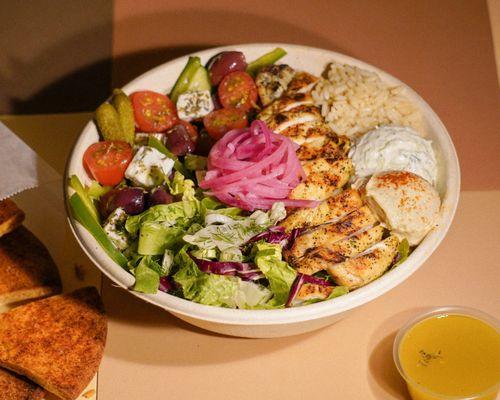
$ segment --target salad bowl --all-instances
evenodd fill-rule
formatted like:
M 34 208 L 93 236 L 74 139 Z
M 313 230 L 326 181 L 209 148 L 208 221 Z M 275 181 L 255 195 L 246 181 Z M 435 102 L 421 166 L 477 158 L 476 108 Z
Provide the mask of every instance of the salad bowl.
M 460 186 L 460 170 L 454 146 L 446 128 L 432 109 L 418 94 L 395 78 L 375 67 L 350 57 L 332 51 L 304 46 L 276 43 L 235 45 L 215 48 L 192 54 L 200 57 L 203 63 L 219 52 L 229 50 L 241 50 L 249 59 L 253 59 L 277 47 L 284 48 L 288 54 L 280 61 L 296 68 L 319 76 L 330 61 L 350 64 L 377 73 L 384 82 L 405 87 L 408 98 L 421 110 L 428 138 L 432 141 L 438 165 L 437 189 L 442 200 L 441 212 L 437 226 L 432 230 L 403 263 L 367 285 L 340 297 L 306 306 L 279 309 L 259 310 L 233 309 L 203 305 L 159 291 L 155 294 L 146 294 L 130 290 L 134 283 L 134 277 L 112 260 L 88 231 L 73 218 L 68 201 L 68 185 L 64 187 L 68 220 L 76 239 L 86 254 L 101 271 L 121 288 L 146 301 L 162 308 L 186 322 L 210 331 L 233 336 L 260 338 L 296 335 L 323 327 L 338 321 L 354 309 L 375 299 L 401 283 L 417 270 L 433 252 L 445 236 L 451 224 L 458 202 Z M 172 87 L 188 59 L 187 55 L 151 69 L 122 88 L 126 94 L 145 89 L 166 93 Z M 95 122 L 90 121 L 79 136 L 68 158 L 65 174 L 66 179 L 75 174 L 84 184 L 91 182 L 82 164 L 82 157 L 88 146 L 100 140 Z

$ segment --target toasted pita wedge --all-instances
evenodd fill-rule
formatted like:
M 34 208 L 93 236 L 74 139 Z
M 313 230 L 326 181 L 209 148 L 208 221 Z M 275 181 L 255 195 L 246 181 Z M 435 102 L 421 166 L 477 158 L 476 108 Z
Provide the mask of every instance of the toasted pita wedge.
M 103 354 L 107 331 L 107 322 L 100 296 L 95 288 L 89 287 L 71 293 L 51 297 L 21 306 L 0 315 L 0 366 L 15 372 L 28 378 L 48 391 L 65 400 L 74 400 L 87 386 L 97 371 Z
M 42 400 L 45 396 L 45 392 L 40 387 L 13 373 L 0 368 L 0 400 Z
M 12 232 L 0 238 L 0 305 L 23 300 L 47 296 L 60 293 L 61 289 L 61 282 L 57 268 L 49 253 L 43 244 L 26 228 L 22 226 Z
M 0 201 L 0 237 L 12 231 L 21 225 L 25 217 L 24 212 L 20 209 L 17 206 L 13 201 L 9 199 L 4 200 Z

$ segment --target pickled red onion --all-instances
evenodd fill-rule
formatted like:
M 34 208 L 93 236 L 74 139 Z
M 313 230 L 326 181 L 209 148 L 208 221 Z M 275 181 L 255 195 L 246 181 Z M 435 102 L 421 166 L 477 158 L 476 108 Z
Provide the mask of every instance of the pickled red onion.
M 212 147 L 208 159 L 208 171 L 204 179 L 200 184 L 200 188 L 209 190 L 209 194 L 214 196 L 224 203 L 250 211 L 257 209 L 270 209 L 275 202 L 283 202 L 286 207 L 315 207 L 320 202 L 313 200 L 289 199 L 290 191 L 306 178 L 299 160 L 296 155 L 297 145 L 286 137 L 272 132 L 263 121 L 255 120 L 249 128 L 232 130 L 225 135 Z

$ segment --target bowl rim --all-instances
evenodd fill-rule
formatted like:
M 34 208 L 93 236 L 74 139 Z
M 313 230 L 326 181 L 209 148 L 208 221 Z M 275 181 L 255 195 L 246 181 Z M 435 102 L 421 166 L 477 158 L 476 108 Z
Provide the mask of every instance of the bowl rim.
M 407 93 L 419 106 L 427 120 L 432 120 L 447 152 L 446 183 L 446 192 L 442 200 L 439 228 L 432 230 L 412 253 L 405 262 L 367 285 L 337 298 L 300 307 L 268 310 L 257 310 L 235 309 L 204 305 L 161 292 L 153 295 L 136 292 L 129 289 L 133 280 L 132 276 L 106 256 L 106 263 L 99 262 L 95 254 L 104 252 L 93 237 L 85 238 L 85 229 L 72 216 L 68 199 L 69 195 L 68 178 L 78 145 L 85 133 L 95 127 L 93 120 L 89 121 L 75 140 L 65 164 L 63 187 L 64 202 L 69 226 L 81 248 L 93 263 L 109 278 L 120 287 L 140 298 L 165 310 L 191 318 L 217 323 L 237 325 L 264 325 L 287 324 L 320 319 L 348 311 L 371 301 L 398 285 L 415 272 L 435 250 L 448 232 L 457 208 L 460 190 L 460 168 L 455 148 L 447 129 L 432 108 L 410 87 L 390 74 L 372 65 L 357 59 L 331 50 L 301 45 L 282 43 L 254 43 L 250 44 L 238 44 L 216 47 L 184 55 L 159 65 L 145 72 L 123 86 L 123 91 L 160 70 L 166 69 L 194 55 L 207 59 L 218 52 L 237 49 L 241 51 L 259 49 L 263 51 L 277 47 L 285 48 L 290 55 L 295 51 L 306 51 L 326 54 L 333 60 L 355 65 L 378 73 L 383 80 L 405 87 Z
M 485 323 L 498 331 L 500 328 L 500 320 L 489 314 L 481 310 L 469 307 L 454 305 L 446 306 L 432 307 L 423 312 L 419 313 L 407 321 L 398 331 L 393 343 L 393 361 L 401 377 L 405 380 L 407 384 L 411 385 L 424 393 L 437 399 L 446 400 L 474 400 L 494 393 L 498 390 L 500 386 L 499 382 L 480 392 L 466 396 L 445 395 L 436 392 L 423 386 L 407 375 L 402 366 L 399 355 L 400 347 L 402 341 L 410 330 L 421 322 L 440 316 L 456 315 L 468 317 L 479 320 Z

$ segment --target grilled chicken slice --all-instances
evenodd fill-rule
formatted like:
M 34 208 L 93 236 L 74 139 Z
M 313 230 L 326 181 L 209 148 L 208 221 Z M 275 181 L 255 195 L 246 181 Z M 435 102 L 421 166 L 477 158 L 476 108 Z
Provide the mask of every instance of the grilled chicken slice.
M 262 110 L 259 115 L 259 119 L 267 122 L 271 119 L 273 115 L 284 112 L 289 111 L 289 110 L 302 105 L 308 105 L 312 106 L 314 103 L 311 94 L 307 93 L 299 93 L 292 96 L 284 96 L 274 101 Z
M 326 299 L 332 292 L 335 286 L 324 286 L 316 284 L 304 283 L 299 290 L 294 300 L 294 304 L 301 303 L 309 300 L 320 299 Z
M 279 133 L 289 137 L 298 136 L 305 136 L 305 130 L 298 129 L 297 126 L 310 122 L 322 122 L 322 117 L 319 108 L 308 104 L 299 104 L 287 110 L 276 113 L 268 114 L 266 110 L 264 117 L 260 114 L 258 119 L 262 119 L 268 126 L 272 130 L 276 133 Z M 325 125 L 325 132 L 328 132 L 328 128 Z
M 289 198 L 297 199 L 323 200 L 333 195 L 338 189 L 343 187 L 348 181 L 353 172 L 353 166 L 351 161 L 348 157 L 336 158 L 327 158 L 322 157 L 301 162 L 307 179 L 294 188 L 290 193 Z
M 342 240 L 334 243 L 328 243 L 323 246 L 312 249 L 303 257 L 297 260 L 292 263 L 298 272 L 311 275 L 319 271 L 327 269 L 333 263 L 339 263 L 344 261 L 348 258 L 354 257 L 368 249 L 381 240 L 385 229 L 381 225 L 377 225 L 367 229 L 365 228 Z
M 306 133 L 311 137 L 306 137 L 303 143 L 298 143 L 300 146 L 296 153 L 300 161 L 305 161 L 320 157 L 329 157 L 327 158 L 338 157 L 348 154 L 350 146 L 350 142 L 348 138 L 343 136 L 330 135 L 321 137 L 316 137 L 310 134 L 311 129 Z M 297 143 L 297 140 L 291 139 Z
M 287 257 L 293 257 L 293 259 L 297 259 L 305 255 L 309 249 L 325 246 L 337 242 L 350 236 L 366 227 L 373 226 L 377 221 L 376 217 L 371 211 L 368 206 L 362 206 L 337 222 L 323 225 L 316 228 L 297 237 L 292 246 L 286 253 Z
M 337 284 L 345 286 L 351 289 L 358 288 L 365 285 L 381 276 L 391 265 L 397 254 L 397 250 L 399 242 L 397 236 L 391 235 L 384 240 L 376 244 L 366 251 L 353 258 L 348 259 L 343 262 L 331 265 L 326 269 Z
M 295 228 L 307 228 L 331 222 L 336 222 L 350 213 L 363 205 L 361 197 L 358 191 L 354 189 L 349 189 L 329 198 L 314 208 L 301 208 L 293 209 L 288 215 L 280 224 L 288 232 Z
M 303 71 L 298 71 L 293 77 L 289 83 L 287 87 L 286 93 L 289 97 L 298 93 L 310 93 L 314 87 L 319 78 L 313 75 Z
M 262 68 L 257 75 L 255 80 L 259 96 L 263 105 L 266 106 L 283 95 L 296 72 L 288 65 L 282 64 L 280 65 L 273 65 Z

